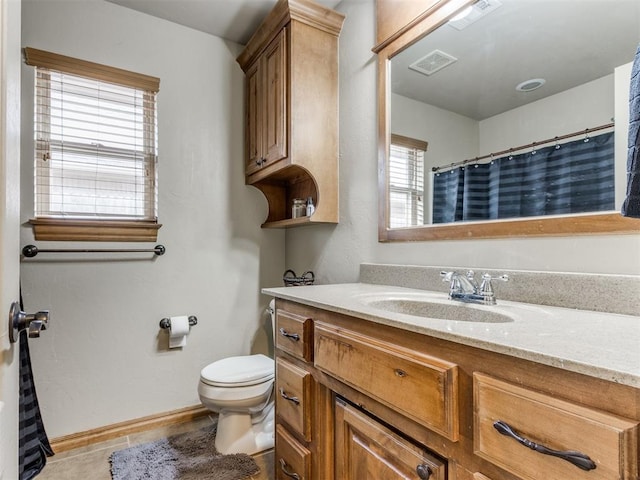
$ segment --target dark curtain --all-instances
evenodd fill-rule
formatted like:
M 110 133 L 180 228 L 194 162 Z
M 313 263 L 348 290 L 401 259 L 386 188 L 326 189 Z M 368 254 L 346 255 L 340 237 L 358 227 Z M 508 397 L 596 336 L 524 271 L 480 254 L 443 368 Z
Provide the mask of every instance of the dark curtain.
M 613 210 L 615 202 L 614 191 L 614 138 L 612 132 L 559 145 L 553 145 L 530 152 L 502 157 L 485 164 L 467 166 L 434 175 L 433 223 L 446 223 L 454 221 L 486 220 Z
M 630 217 L 640 218 L 640 46 L 639 44 L 632 69 L 629 103 L 630 122 L 629 126 L 627 168 L 627 185 L 626 198 L 622 207 L 622 215 Z

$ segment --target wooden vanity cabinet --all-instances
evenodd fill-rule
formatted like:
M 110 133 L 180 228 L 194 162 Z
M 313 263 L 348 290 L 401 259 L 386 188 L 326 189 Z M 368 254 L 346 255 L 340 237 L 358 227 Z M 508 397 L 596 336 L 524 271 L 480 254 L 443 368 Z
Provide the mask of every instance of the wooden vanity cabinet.
M 280 299 L 276 303 L 277 327 L 297 339 L 277 333 L 276 346 L 277 367 L 276 384 L 300 400 L 300 409 L 284 398 L 277 402 L 276 478 L 290 479 L 281 469 L 305 468 L 314 480 L 386 479 L 491 480 L 638 480 L 640 476 L 639 455 L 640 389 L 520 359 Z M 590 458 L 596 468 L 585 471 L 557 455 L 541 453 L 500 432 L 493 425 L 501 420 L 523 438 L 557 452 L 573 451 Z
M 316 222 L 338 223 L 338 39 L 344 19 L 343 15 L 308 0 L 279 0 L 252 37 L 237 60 L 246 75 L 245 182 L 261 190 L 267 199 L 270 211 L 263 227 L 288 227 Z M 309 217 L 292 218 L 293 198 L 313 198 L 315 213 Z
M 283 480 L 294 478 L 301 480 L 333 479 L 332 447 L 333 397 L 329 389 L 318 382 L 312 365 L 313 355 L 313 326 L 315 310 L 294 304 L 283 304 L 279 299 L 276 304 L 276 329 L 275 336 L 276 358 L 275 403 L 276 415 L 275 456 L 275 478 Z

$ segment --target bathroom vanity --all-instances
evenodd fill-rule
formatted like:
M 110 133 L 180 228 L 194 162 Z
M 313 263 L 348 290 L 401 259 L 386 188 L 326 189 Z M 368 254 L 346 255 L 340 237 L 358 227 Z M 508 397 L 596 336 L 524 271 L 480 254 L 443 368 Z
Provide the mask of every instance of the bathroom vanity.
M 446 293 L 391 286 L 359 283 L 266 289 L 262 292 L 276 297 L 276 479 L 357 479 L 544 480 L 639 479 L 640 367 L 640 317 L 503 301 L 494 306 L 470 305 L 448 300 Z

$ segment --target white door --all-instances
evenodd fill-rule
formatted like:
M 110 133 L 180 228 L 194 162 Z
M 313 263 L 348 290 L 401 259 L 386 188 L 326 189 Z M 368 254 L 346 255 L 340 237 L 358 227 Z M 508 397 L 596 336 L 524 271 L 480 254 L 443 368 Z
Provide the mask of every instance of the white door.
M 17 344 L 10 343 L 8 332 L 9 309 L 12 302 L 18 300 L 19 292 L 19 248 L 20 146 L 20 80 L 21 58 L 20 42 L 21 4 L 20 0 L 0 0 L 0 433 L 0 480 L 13 480 L 18 478 L 18 372 L 19 358 Z

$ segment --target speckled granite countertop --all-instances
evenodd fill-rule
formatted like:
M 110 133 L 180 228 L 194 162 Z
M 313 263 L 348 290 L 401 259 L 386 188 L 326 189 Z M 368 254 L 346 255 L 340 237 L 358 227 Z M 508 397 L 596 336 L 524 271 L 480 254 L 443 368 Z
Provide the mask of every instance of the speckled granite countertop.
M 635 387 L 640 389 L 640 317 L 498 300 L 498 306 L 471 305 L 448 300 L 446 294 L 401 287 L 363 283 L 342 284 L 271 288 L 262 289 L 264 294 L 406 330 L 543 364 Z M 367 301 L 376 298 L 412 298 L 412 296 L 423 298 L 429 297 L 444 305 L 449 304 L 464 309 L 487 309 L 509 316 L 513 321 L 498 323 L 455 321 L 396 313 L 374 307 Z

